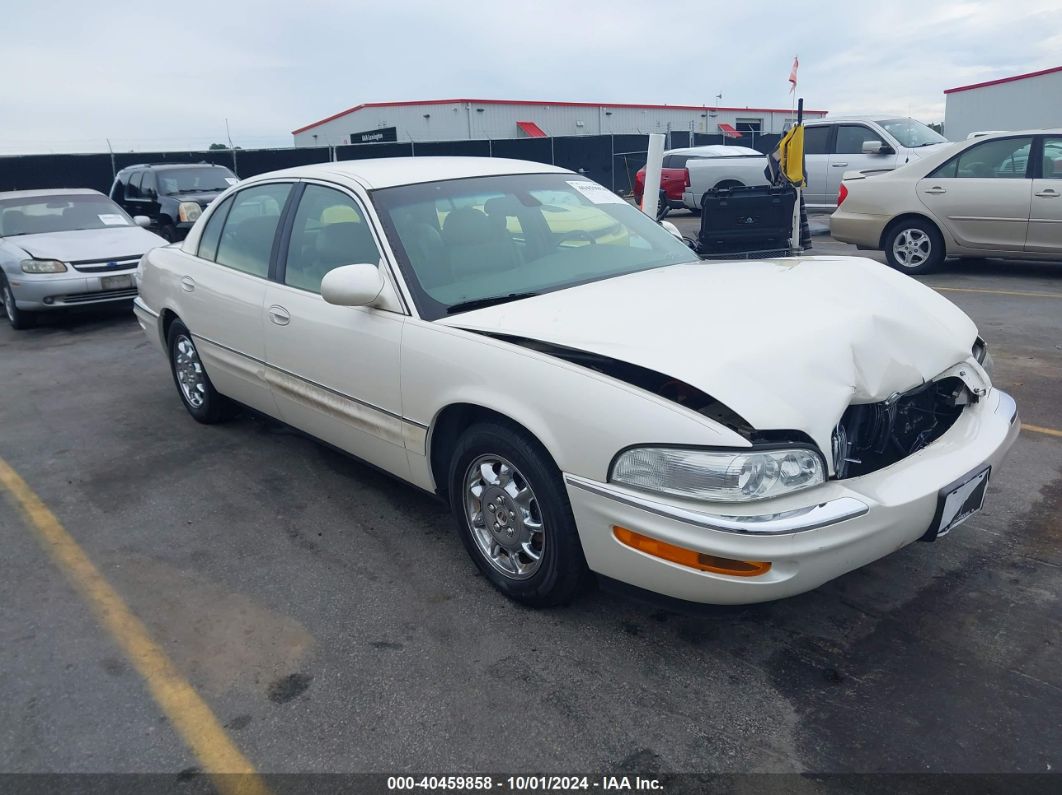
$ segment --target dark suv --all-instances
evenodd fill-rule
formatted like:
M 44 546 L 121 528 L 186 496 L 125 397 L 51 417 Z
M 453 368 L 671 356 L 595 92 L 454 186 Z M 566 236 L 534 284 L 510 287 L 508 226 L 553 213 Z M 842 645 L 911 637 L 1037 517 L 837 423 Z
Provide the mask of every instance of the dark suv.
M 206 163 L 193 164 L 142 164 L 127 167 L 118 172 L 110 192 L 110 198 L 133 216 L 142 215 L 149 217 L 154 231 L 170 242 L 182 240 L 201 213 L 220 193 L 239 180 L 234 173 L 223 166 Z

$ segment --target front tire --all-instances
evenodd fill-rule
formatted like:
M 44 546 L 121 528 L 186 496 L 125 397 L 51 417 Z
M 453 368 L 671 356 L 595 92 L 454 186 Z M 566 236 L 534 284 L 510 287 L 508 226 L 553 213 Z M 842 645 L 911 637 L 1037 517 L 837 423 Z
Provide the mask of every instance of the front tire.
M 12 289 L 4 276 L 0 273 L 0 301 L 3 305 L 4 313 L 12 327 L 16 330 L 24 330 L 36 326 L 37 315 L 33 312 L 19 309 L 16 304 Z
M 169 243 L 173 243 L 178 241 L 178 236 L 176 227 L 173 224 L 165 223 L 160 224 L 158 234 Z
M 911 219 L 901 221 L 892 227 L 886 236 L 884 248 L 887 262 L 893 268 L 908 274 L 917 275 L 931 272 L 941 264 L 945 257 L 945 245 L 942 236 L 936 226 L 928 221 L 920 219 Z
M 556 466 L 535 439 L 501 422 L 483 422 L 470 427 L 459 439 L 451 463 L 449 482 L 451 506 L 463 544 L 481 572 L 496 588 L 511 599 L 532 607 L 556 606 L 570 602 L 588 579 L 588 572 L 567 494 Z
M 219 422 L 227 417 L 231 403 L 214 388 L 203 366 L 190 331 L 181 320 L 176 320 L 171 324 L 167 337 L 169 356 L 173 378 L 182 402 L 192 417 L 200 423 L 211 424 Z

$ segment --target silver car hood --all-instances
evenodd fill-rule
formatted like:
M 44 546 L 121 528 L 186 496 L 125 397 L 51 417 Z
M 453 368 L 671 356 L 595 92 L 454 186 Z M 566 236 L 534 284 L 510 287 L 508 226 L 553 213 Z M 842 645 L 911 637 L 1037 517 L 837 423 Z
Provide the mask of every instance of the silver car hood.
M 67 262 L 138 256 L 155 247 L 166 245 L 166 240 L 138 226 L 116 226 L 97 229 L 23 235 L 4 238 L 6 243 L 20 248 L 36 259 L 54 259 Z
M 723 402 L 760 430 L 793 429 L 805 431 L 828 453 L 833 430 L 848 404 L 875 402 L 917 386 L 969 357 L 977 334 L 975 324 L 956 306 L 916 281 L 869 259 L 844 257 L 809 257 L 792 259 L 683 264 L 610 279 L 461 314 L 438 321 L 451 326 L 542 341 L 594 353 L 648 368 L 686 382 Z

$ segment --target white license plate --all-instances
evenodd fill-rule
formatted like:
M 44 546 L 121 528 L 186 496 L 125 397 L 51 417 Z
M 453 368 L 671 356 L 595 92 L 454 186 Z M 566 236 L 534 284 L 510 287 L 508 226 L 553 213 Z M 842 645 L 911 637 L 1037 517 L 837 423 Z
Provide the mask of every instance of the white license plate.
M 101 277 L 101 285 L 103 290 L 121 289 L 133 287 L 133 276 L 130 274 L 122 274 L 124 275 L 107 276 Z
M 987 467 L 965 477 L 956 483 L 950 485 L 941 491 L 938 504 L 935 538 L 941 538 L 982 508 L 989 479 L 991 468 Z

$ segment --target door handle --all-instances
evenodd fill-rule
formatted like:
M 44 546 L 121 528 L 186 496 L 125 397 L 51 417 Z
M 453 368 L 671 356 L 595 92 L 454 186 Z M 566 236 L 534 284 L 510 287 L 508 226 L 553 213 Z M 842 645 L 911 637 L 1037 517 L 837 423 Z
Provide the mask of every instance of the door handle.
M 849 164 L 846 162 L 843 162 L 839 163 L 832 163 L 831 166 L 836 168 L 839 167 L 847 167 Z
M 1059 197 L 1061 194 L 1057 191 L 1051 188 L 1047 188 L 1043 190 L 1035 193 L 1035 196 L 1048 198 L 1055 197 Z
M 925 190 L 924 193 L 932 195 L 936 195 L 943 194 L 947 192 L 945 188 L 938 186 L 933 187 Z
M 193 279 L 188 276 L 184 276 L 181 280 L 181 285 L 183 290 L 189 292 L 194 290 L 196 285 Z
M 274 324 L 283 326 L 289 324 L 291 318 L 289 312 L 284 308 L 278 305 L 272 305 L 268 311 L 270 319 Z

